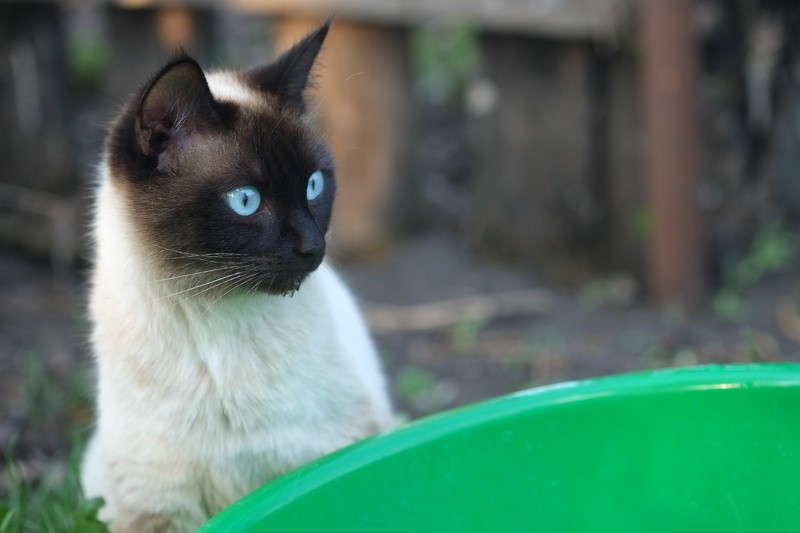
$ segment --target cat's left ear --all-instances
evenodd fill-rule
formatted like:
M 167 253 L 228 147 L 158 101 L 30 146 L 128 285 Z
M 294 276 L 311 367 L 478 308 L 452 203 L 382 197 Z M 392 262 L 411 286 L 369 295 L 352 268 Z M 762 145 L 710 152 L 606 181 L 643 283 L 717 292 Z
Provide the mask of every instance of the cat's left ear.
M 167 166 L 176 157 L 177 153 L 188 146 L 193 136 L 200 132 L 207 131 L 219 123 L 219 117 L 206 78 L 199 65 L 192 59 L 182 54 L 174 59 L 157 74 L 146 88 L 140 102 L 136 123 L 137 142 L 143 154 L 157 156 L 159 169 Z
M 313 66 L 328 32 L 333 17 L 331 16 L 318 28 L 309 34 L 291 48 L 269 64 L 250 68 L 242 73 L 244 80 L 256 90 L 276 95 L 283 104 L 302 112 L 305 108 L 303 93 L 311 84 L 310 80 Z

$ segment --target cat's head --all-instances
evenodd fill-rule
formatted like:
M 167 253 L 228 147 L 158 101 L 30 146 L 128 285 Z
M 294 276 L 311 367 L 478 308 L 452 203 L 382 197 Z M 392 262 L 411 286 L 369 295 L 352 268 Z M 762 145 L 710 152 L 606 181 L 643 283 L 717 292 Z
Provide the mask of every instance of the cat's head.
M 308 79 L 329 27 L 329 20 L 271 63 L 242 71 L 220 72 L 206 75 L 195 61 L 181 52 L 134 95 L 111 129 L 106 147 L 110 178 L 122 195 L 138 239 L 171 279 L 180 280 L 200 291 L 203 284 L 216 291 L 244 287 L 281 295 L 294 290 L 321 262 L 325 252 L 325 239 L 331 215 L 335 184 L 332 158 L 308 114 L 303 94 L 310 84 Z

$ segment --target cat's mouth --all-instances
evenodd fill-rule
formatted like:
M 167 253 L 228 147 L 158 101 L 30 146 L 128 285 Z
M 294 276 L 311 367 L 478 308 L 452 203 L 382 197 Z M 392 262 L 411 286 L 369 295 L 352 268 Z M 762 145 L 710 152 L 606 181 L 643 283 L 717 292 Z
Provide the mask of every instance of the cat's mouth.
M 319 265 L 321 261 L 306 266 L 302 268 L 291 268 L 278 271 L 273 270 L 258 280 L 255 287 L 258 291 L 273 295 L 277 295 L 288 296 L 299 290 L 302 284 L 307 278 Z
M 300 289 L 300 287 L 310 272 L 302 274 L 297 274 L 293 276 L 281 276 L 275 277 L 269 280 L 265 280 L 259 283 L 257 289 L 270 295 L 290 296 Z

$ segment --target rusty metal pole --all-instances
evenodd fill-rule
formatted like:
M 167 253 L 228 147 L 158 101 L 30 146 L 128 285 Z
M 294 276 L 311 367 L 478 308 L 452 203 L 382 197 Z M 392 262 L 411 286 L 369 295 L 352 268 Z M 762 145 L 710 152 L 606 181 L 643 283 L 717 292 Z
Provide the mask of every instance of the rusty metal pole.
M 653 223 L 648 246 L 646 272 L 649 293 L 653 303 L 677 305 L 685 309 L 698 305 L 703 297 L 704 242 L 702 217 L 698 202 L 701 169 L 700 165 L 701 139 L 698 116 L 698 60 L 692 21 L 694 0 L 639 0 L 639 39 L 642 55 L 643 106 L 645 133 L 645 167 L 648 205 Z

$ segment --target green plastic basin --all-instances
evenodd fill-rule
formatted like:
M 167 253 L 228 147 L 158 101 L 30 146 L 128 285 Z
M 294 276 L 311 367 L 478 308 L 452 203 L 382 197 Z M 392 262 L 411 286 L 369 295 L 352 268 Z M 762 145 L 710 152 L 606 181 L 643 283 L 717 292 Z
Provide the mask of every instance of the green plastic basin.
M 517 531 L 562 532 L 724 531 L 729 532 L 800 531 L 800 364 L 699 367 L 603 378 L 535 389 L 441 414 L 346 448 L 281 477 L 229 507 L 201 528 L 201 532 L 412 532 Z

